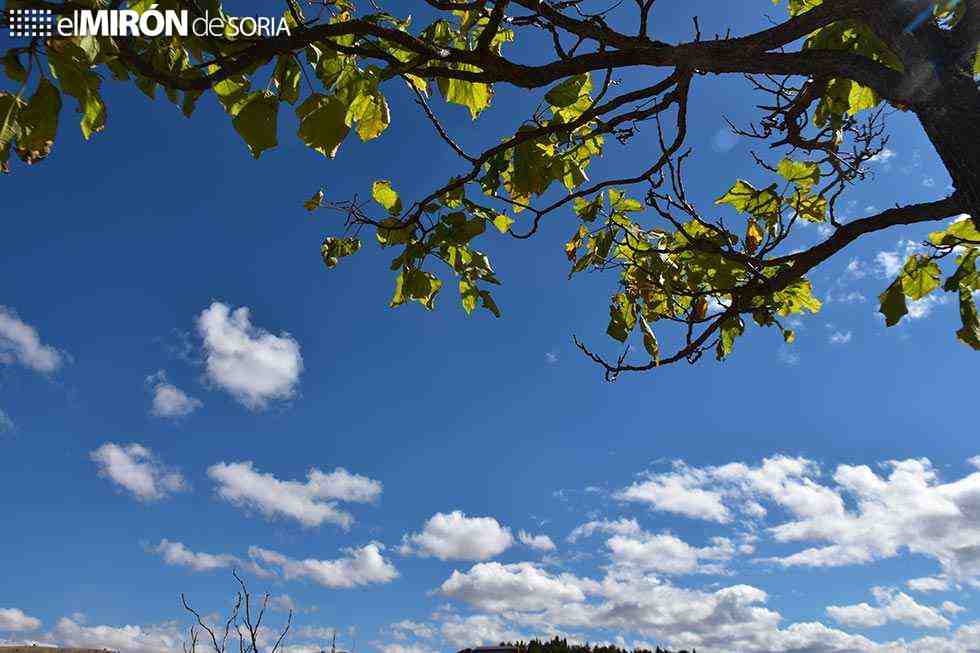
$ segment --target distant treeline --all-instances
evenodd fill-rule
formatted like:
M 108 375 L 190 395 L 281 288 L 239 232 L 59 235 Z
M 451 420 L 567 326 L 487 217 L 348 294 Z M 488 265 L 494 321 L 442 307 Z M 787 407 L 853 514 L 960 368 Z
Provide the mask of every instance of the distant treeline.
M 567 639 L 556 637 L 550 641 L 532 640 L 528 642 L 521 641 L 514 643 L 501 643 L 499 647 L 515 649 L 520 653 L 673 653 L 669 650 L 656 647 L 655 651 L 640 648 L 632 650 L 625 649 L 610 645 L 569 644 Z M 472 653 L 473 649 L 465 649 L 459 653 Z M 682 650 L 677 653 L 696 653 L 696 650 L 690 652 Z

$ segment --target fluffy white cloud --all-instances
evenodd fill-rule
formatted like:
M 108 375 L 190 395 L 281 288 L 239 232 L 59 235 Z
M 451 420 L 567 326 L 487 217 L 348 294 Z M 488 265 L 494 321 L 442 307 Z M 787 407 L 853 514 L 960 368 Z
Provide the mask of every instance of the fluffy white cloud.
M 410 620 L 404 620 L 391 624 L 388 628 L 397 639 L 405 639 L 411 636 L 424 639 L 432 639 L 436 634 L 435 628 L 429 624 L 421 623 Z
M 29 616 L 20 609 L 16 608 L 0 608 L 0 631 L 14 632 L 35 630 L 40 627 L 41 623 L 39 619 Z
M 936 306 L 946 304 L 950 301 L 946 295 L 932 294 L 917 300 L 907 302 L 908 316 L 911 319 L 922 319 L 930 316 Z
M 11 364 L 16 362 L 38 372 L 47 373 L 56 371 L 64 363 L 64 357 L 57 349 L 42 343 L 35 328 L 22 321 L 13 309 L 0 305 L 0 364 Z
M 456 569 L 438 590 L 441 594 L 470 604 L 481 610 L 492 612 L 503 612 L 508 610 L 531 611 L 555 609 L 564 604 L 577 603 L 586 600 L 582 584 L 576 577 L 567 574 L 553 575 L 533 564 L 526 562 L 506 565 L 494 562 L 476 564 L 463 574 Z
M 846 495 L 857 509 L 848 512 L 842 508 L 811 514 L 792 509 L 793 519 L 770 529 L 775 538 L 782 542 L 818 541 L 826 545 L 809 548 L 774 561 L 784 566 L 837 566 L 895 557 L 903 550 L 933 558 L 938 561 L 945 574 L 955 580 L 976 580 L 980 573 L 980 473 L 974 473 L 954 482 L 942 484 L 928 459 L 890 461 L 884 466 L 890 473 L 884 479 L 866 466 L 839 465 L 834 475 L 835 489 L 825 488 L 842 502 Z
M 606 544 L 615 565 L 622 567 L 644 571 L 653 571 L 665 574 L 723 573 L 725 567 L 719 563 L 730 560 L 736 552 L 736 547 L 732 541 L 724 537 L 714 537 L 710 546 L 697 548 L 669 533 L 653 534 L 642 531 L 634 536 L 616 535 L 607 540 Z
M 965 611 L 966 611 L 966 608 L 952 601 L 946 600 L 940 606 L 942 610 L 948 614 L 952 615 L 956 615 Z
M 229 554 L 214 554 L 190 551 L 182 542 L 173 542 L 163 538 L 155 547 L 151 547 L 149 551 L 160 555 L 167 564 L 177 566 L 184 566 L 196 571 L 209 571 L 217 569 L 234 567 L 241 562 L 238 558 Z
M 649 505 L 652 509 L 684 515 L 689 517 L 724 523 L 731 522 L 732 514 L 723 503 L 723 494 L 702 488 L 706 479 L 697 470 L 680 465 L 675 472 L 647 475 L 646 479 L 621 490 L 616 496 L 625 501 L 641 502 Z
M 935 592 L 946 591 L 950 589 L 951 583 L 949 578 L 942 576 L 934 577 L 921 577 L 908 580 L 906 584 L 911 590 L 919 592 Z
M 922 628 L 947 628 L 952 624 L 935 608 L 919 604 L 907 594 L 890 589 L 875 587 L 872 592 L 878 605 L 873 606 L 866 603 L 844 606 L 828 606 L 825 611 L 833 620 L 843 625 L 866 628 L 881 626 L 891 622 L 896 622 Z
M 645 474 L 644 480 L 616 493 L 620 499 L 648 504 L 651 509 L 681 514 L 694 518 L 723 523 L 732 522 L 734 512 L 740 512 L 749 517 L 758 518 L 767 514 L 760 501 L 769 501 L 789 510 L 807 514 L 820 514 L 843 511 L 843 501 L 832 490 L 819 485 L 810 478 L 818 469 L 812 461 L 784 456 L 775 456 L 763 460 L 759 466 L 754 467 L 741 463 L 731 463 L 722 466 L 699 468 L 689 466 L 682 461 L 676 461 L 671 472 Z
M 533 549 L 541 551 L 553 551 L 557 547 L 549 536 L 543 534 L 533 535 L 521 529 L 518 534 L 518 538 L 521 543 Z
M 438 653 L 433 648 L 417 644 L 405 644 L 397 643 L 383 643 L 377 644 L 377 648 L 383 653 Z
M 294 519 L 306 526 L 317 526 L 325 522 L 334 523 L 346 529 L 354 522 L 353 516 L 338 507 L 337 501 L 370 503 L 376 501 L 382 491 L 382 485 L 379 481 L 351 473 L 339 467 L 328 474 L 314 467 L 308 471 L 306 483 L 280 480 L 271 474 L 263 474 L 256 470 L 251 461 L 228 463 L 221 462 L 211 466 L 206 473 L 218 484 L 217 491 L 220 497 L 238 506 L 256 509 L 268 517 L 282 516 Z
M 485 560 L 500 554 L 511 546 L 514 540 L 510 530 L 491 517 L 468 517 L 459 510 L 451 513 L 437 513 L 427 520 L 421 532 L 405 535 L 400 550 L 404 555 L 414 554 L 426 557 L 435 557 L 442 560 Z
M 497 645 L 503 642 L 527 641 L 529 638 L 514 629 L 498 616 L 481 614 L 464 617 L 453 614 L 447 617 L 441 625 L 441 634 L 449 643 L 458 648 L 469 647 L 481 645 Z
M 186 416 L 199 408 L 203 405 L 201 401 L 188 395 L 172 384 L 168 382 L 164 371 L 160 370 L 154 374 L 147 377 L 146 382 L 153 394 L 151 413 L 156 416 L 177 418 Z
M 309 558 L 300 560 L 291 558 L 274 551 L 258 547 L 250 547 L 249 554 L 252 558 L 268 566 L 277 567 L 286 580 L 302 579 L 311 581 L 327 588 L 351 588 L 357 586 L 388 583 L 398 577 L 399 573 L 390 561 L 383 557 L 384 546 L 376 542 L 372 542 L 362 547 L 345 549 L 346 556 L 338 559 L 324 560 Z
M 103 625 L 87 626 L 69 618 L 61 618 L 52 633 L 53 638 L 65 647 L 105 649 L 126 653 L 170 653 L 181 650 L 181 645 L 183 633 L 174 625 L 144 627 L 132 625 L 117 627 Z
M 635 519 L 621 518 L 617 520 L 595 520 L 584 523 L 572 530 L 567 539 L 568 543 L 574 543 L 583 538 L 590 537 L 597 532 L 624 535 L 636 535 L 641 533 L 642 529 L 639 524 Z
M 650 575 L 619 571 L 610 573 L 599 581 L 566 574 L 552 574 L 531 563 L 508 565 L 480 562 L 464 573 L 456 571 L 440 586 L 439 593 L 464 603 L 483 613 L 465 618 L 451 613 L 445 620 L 442 633 L 452 644 L 472 646 L 474 639 L 489 642 L 525 638 L 524 633 L 562 632 L 566 629 L 607 629 L 650 637 L 675 649 L 735 650 L 750 653 L 854 653 L 898 653 L 906 649 L 878 643 L 815 623 L 798 623 L 780 629 L 781 615 L 765 606 L 768 596 L 760 589 L 743 584 L 710 591 L 679 588 Z M 492 634 L 481 638 L 479 624 L 483 624 Z
M 146 448 L 138 444 L 118 445 L 109 441 L 90 453 L 90 458 L 99 466 L 99 474 L 107 478 L 142 501 L 156 501 L 167 497 L 174 493 L 188 489 L 185 480 L 179 472 L 166 467 Z
M 248 307 L 241 307 L 232 311 L 228 305 L 215 301 L 197 318 L 197 328 L 203 340 L 207 377 L 216 385 L 231 393 L 238 401 L 253 410 L 265 408 L 270 401 L 292 398 L 303 367 L 299 343 L 288 334 L 275 335 L 253 325 Z

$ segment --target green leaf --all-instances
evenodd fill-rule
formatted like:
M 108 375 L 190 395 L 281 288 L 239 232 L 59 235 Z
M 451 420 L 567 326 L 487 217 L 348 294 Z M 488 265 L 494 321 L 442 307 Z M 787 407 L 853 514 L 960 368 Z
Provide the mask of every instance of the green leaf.
M 820 172 L 819 165 L 815 163 L 795 161 L 787 158 L 781 161 L 777 169 L 778 173 L 788 181 L 795 183 L 802 190 L 807 191 L 820 181 Z
M 402 210 L 402 203 L 397 192 L 392 189 L 390 180 L 376 180 L 372 186 L 372 199 L 393 216 L 401 215 Z
M 538 139 L 532 139 L 522 142 L 514 148 L 513 159 L 513 171 L 510 188 L 511 195 L 517 197 L 527 197 L 531 195 L 540 195 L 545 191 L 554 179 L 551 165 L 554 154 L 554 146 Z M 523 127 L 518 130 L 518 135 L 530 128 Z
M 314 93 L 309 96 L 295 111 L 299 121 L 298 137 L 309 147 L 328 157 L 333 158 L 350 129 L 345 120 L 347 108 L 340 100 L 333 96 L 326 96 Z
M 309 211 L 312 212 L 320 207 L 322 203 L 324 197 L 324 193 L 322 189 L 320 189 L 309 199 L 303 203 L 304 208 Z
M 479 296 L 479 292 L 477 286 L 466 278 L 462 278 L 459 283 L 459 290 L 463 309 L 468 315 L 472 313 L 476 306 Z
M 735 208 L 739 213 L 748 213 L 764 221 L 768 224 L 772 224 L 778 220 L 780 214 L 781 202 L 779 195 L 774 191 L 777 185 L 773 184 L 765 189 L 757 189 L 749 182 L 739 179 L 727 192 L 715 201 L 716 205 L 728 204 Z
M 274 75 L 274 80 L 278 89 L 279 97 L 290 104 L 294 104 L 299 100 L 302 77 L 301 66 L 294 55 L 290 54 L 288 55 L 282 55 L 278 58 Z
M 637 320 L 633 305 L 625 294 L 621 292 L 613 295 L 610 305 L 610 320 L 607 330 L 607 334 L 611 337 L 621 342 L 625 342 L 628 338 L 635 325 Z
M 912 255 L 905 264 L 901 278 L 902 287 L 904 294 L 914 301 L 921 299 L 935 290 L 940 284 L 941 271 L 935 262 L 922 255 Z
M 822 307 L 822 302 L 813 295 L 811 282 L 804 278 L 794 282 L 782 290 L 774 294 L 773 298 L 778 305 L 778 313 L 782 316 L 804 312 L 817 313 Z
M 644 347 L 654 362 L 659 365 L 661 353 L 659 344 L 653 331 L 644 317 L 641 314 L 639 318 L 641 328 L 643 335 L 643 339 Z
M 591 106 L 592 102 L 591 96 L 592 84 L 590 73 L 583 73 L 569 77 L 548 91 L 545 98 L 555 114 L 561 117 L 564 122 L 571 122 L 576 119 Z
M 397 217 L 391 217 L 382 221 L 376 232 L 376 237 L 381 247 L 386 247 L 410 242 L 414 231 L 414 227 L 412 223 L 403 224 Z
M 416 268 L 408 268 L 401 271 L 396 279 L 396 289 L 390 303 L 392 309 L 410 300 L 418 301 L 428 310 L 433 310 L 435 298 L 442 286 L 442 282 L 432 274 Z
M 956 334 L 958 340 L 974 349 L 980 351 L 980 320 L 978 316 L 976 304 L 970 289 L 961 288 L 959 292 L 959 302 L 961 319 L 963 326 Z
M 17 154 L 26 164 L 32 164 L 44 158 L 49 154 L 56 137 L 59 113 L 62 107 L 61 95 L 58 89 L 45 78 L 42 78 L 33 96 L 19 115 L 20 132 L 17 139 Z
M 971 219 L 966 217 L 953 221 L 946 229 L 933 232 L 929 234 L 928 239 L 932 244 L 938 247 L 952 247 L 964 244 L 980 245 L 980 233 Z
M 608 192 L 611 209 L 612 212 L 642 212 L 645 206 L 640 202 L 627 196 L 622 192 L 612 187 Z
M 473 121 L 490 105 L 493 95 L 492 85 L 487 84 L 440 77 L 437 84 L 446 102 L 459 104 L 465 106 L 469 109 Z M 480 68 L 467 64 L 461 64 L 457 68 L 464 71 L 475 72 L 480 72 Z
M 500 233 L 505 234 L 509 231 L 510 228 L 516 221 L 505 214 L 496 214 L 493 219 L 493 223 Z
M 901 277 L 893 282 L 883 293 L 879 295 L 880 304 L 879 311 L 885 318 L 886 322 L 886 326 L 891 327 L 898 323 L 908 312 L 905 293 L 902 291 Z
M 720 361 L 725 359 L 732 352 L 736 338 L 743 335 L 745 326 L 743 320 L 738 316 L 732 316 L 724 320 L 721 324 L 719 330 L 719 338 L 716 347 L 716 359 Z
M 99 76 L 75 60 L 64 55 L 48 52 L 48 62 L 52 73 L 59 82 L 63 92 L 75 98 L 78 102 L 77 111 L 82 114 L 80 121 L 81 130 L 85 139 L 89 139 L 92 135 L 104 129 L 106 120 L 106 109 L 100 95 L 101 80 Z
M 977 283 L 976 264 L 980 250 L 977 248 L 973 248 L 966 253 L 961 259 L 956 271 L 945 282 L 943 288 L 949 292 L 958 290 L 962 288 L 966 285 L 972 290 Z
M 23 108 L 24 104 L 20 98 L 10 93 L 0 92 L 0 172 L 9 172 L 9 156 L 11 143 L 16 139 L 20 131 L 18 120 L 18 113 Z
M 355 237 L 340 238 L 328 237 L 323 241 L 321 248 L 321 255 L 327 268 L 332 268 L 336 266 L 342 258 L 349 256 L 357 252 L 361 248 L 361 243 L 359 239 Z
M 826 221 L 827 215 L 827 200 L 821 195 L 813 195 L 798 188 L 793 195 L 786 198 L 786 205 L 798 213 L 800 217 L 812 223 L 821 223 Z
M 603 207 L 603 196 L 600 192 L 590 201 L 580 197 L 574 199 L 573 204 L 573 208 L 575 212 L 584 222 L 593 222 Z
M 385 131 L 390 123 L 390 113 L 388 104 L 385 97 L 376 89 L 368 93 L 363 93 L 355 98 L 348 111 L 348 117 L 356 121 L 357 132 L 362 141 L 367 141 L 376 138 Z
M 276 147 L 278 143 L 277 136 L 278 99 L 267 92 L 252 92 L 243 99 L 233 120 L 234 128 L 245 141 L 253 157 L 258 159 L 263 151 Z

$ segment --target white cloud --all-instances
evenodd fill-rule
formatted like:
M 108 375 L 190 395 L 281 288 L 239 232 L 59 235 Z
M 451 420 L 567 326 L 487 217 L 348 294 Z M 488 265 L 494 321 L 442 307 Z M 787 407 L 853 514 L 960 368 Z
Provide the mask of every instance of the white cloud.
M 154 374 L 147 377 L 146 382 L 153 395 L 151 414 L 160 417 L 168 417 L 177 418 L 186 416 L 199 408 L 203 405 L 201 401 L 188 395 L 172 384 L 168 382 L 164 371 L 160 370 Z
M 866 264 L 857 257 L 851 259 L 845 269 L 845 274 L 854 279 L 860 279 L 866 277 L 868 274 L 868 269 Z
M 531 563 L 502 564 L 495 562 L 474 564 L 465 574 L 455 569 L 451 575 L 440 587 L 438 591 L 442 595 L 471 604 L 478 609 L 490 612 L 519 611 L 536 611 L 554 609 L 566 604 L 579 603 L 585 600 L 583 584 L 579 579 L 569 574 L 553 575 Z
M 195 571 L 211 571 L 217 569 L 236 567 L 241 561 L 236 557 L 229 554 L 214 554 L 190 551 L 182 542 L 172 542 L 164 538 L 158 545 L 149 549 L 149 551 L 160 555 L 166 563 L 170 565 L 187 567 Z
M 533 535 L 521 529 L 518 534 L 518 538 L 520 542 L 529 547 L 541 551 L 552 551 L 556 549 L 555 544 L 549 536 L 543 534 Z
M 69 618 L 61 618 L 57 624 L 52 635 L 62 646 L 82 648 L 108 649 L 122 653 L 170 653 L 181 650 L 183 631 L 172 624 L 160 626 L 143 627 L 132 625 L 117 627 L 103 625 L 95 626 L 86 626 Z
M 378 644 L 377 647 L 382 653 L 438 653 L 435 649 L 425 646 L 417 644 L 405 644 L 395 642 L 397 643 L 390 643 Z
M 635 519 L 621 518 L 615 521 L 607 520 L 595 520 L 581 524 L 572 530 L 567 539 L 568 543 L 574 543 L 581 538 L 590 537 L 596 533 L 608 533 L 622 535 L 636 535 L 642 533 L 642 529 L 639 524 Z
M 421 532 L 405 535 L 400 550 L 404 555 L 414 554 L 426 557 L 435 557 L 442 560 L 485 560 L 501 553 L 510 547 L 514 541 L 510 530 L 491 517 L 468 517 L 459 510 L 448 513 L 437 513 L 427 520 Z
M 545 362 L 549 364 L 555 364 L 559 362 L 559 355 L 555 352 L 545 352 Z
M 635 536 L 614 535 L 606 543 L 614 564 L 626 568 L 672 575 L 698 573 L 722 573 L 723 567 L 715 562 L 706 563 L 703 561 L 727 561 L 735 554 L 734 544 L 726 538 L 718 537 L 713 539 L 711 547 L 697 548 L 669 533 L 654 534 L 645 532 Z
M 876 587 L 871 590 L 878 605 L 873 607 L 867 603 L 845 606 L 830 606 L 826 608 L 827 614 L 835 621 L 846 626 L 865 628 L 882 626 L 893 621 L 921 628 L 945 629 L 952 624 L 935 608 L 919 604 L 907 594 L 890 589 Z
M 770 501 L 788 509 L 798 509 L 809 514 L 843 509 L 843 502 L 832 491 L 817 484 L 808 477 L 818 470 L 814 462 L 800 458 L 776 456 L 764 460 L 757 468 L 740 463 L 732 463 L 717 467 L 698 468 L 689 466 L 682 461 L 676 461 L 671 472 L 647 473 L 643 482 L 634 484 L 618 493 L 619 498 L 647 503 L 651 509 L 682 514 L 691 517 L 725 524 L 732 521 L 734 512 L 741 512 L 751 517 L 762 517 L 767 513 L 759 500 Z
M 880 276 L 893 277 L 897 275 L 901 270 L 905 260 L 899 256 L 897 252 L 889 251 L 880 251 L 875 257 L 875 261 L 880 271 Z
M 949 578 L 941 576 L 935 577 L 922 577 L 910 579 L 906 583 L 911 590 L 919 592 L 938 592 L 950 590 L 951 584 Z
M 287 333 L 277 336 L 253 325 L 248 307 L 241 307 L 232 311 L 228 305 L 215 301 L 200 314 L 196 323 L 203 341 L 207 376 L 213 383 L 229 392 L 239 401 L 250 409 L 257 410 L 267 407 L 270 401 L 291 398 L 294 394 L 303 366 L 299 343 Z
M 57 349 L 42 343 L 35 328 L 20 320 L 16 312 L 7 307 L 0 305 L 0 364 L 10 364 L 17 362 L 37 372 L 48 373 L 55 371 L 64 364 L 64 357 Z
M 928 188 L 932 188 L 935 187 L 936 183 L 935 179 L 932 177 L 924 177 L 922 181 L 922 185 Z
M 721 523 L 729 523 L 732 518 L 731 512 L 724 506 L 722 494 L 701 487 L 704 480 L 696 471 L 680 465 L 675 472 L 647 475 L 646 480 L 633 484 L 617 493 L 616 497 L 622 500 L 648 504 L 653 509 Z
M 263 474 L 256 470 L 251 461 L 228 463 L 221 462 L 211 466 L 206 473 L 218 484 L 217 493 L 224 499 L 238 506 L 255 509 L 268 517 L 284 516 L 298 521 L 305 526 L 318 526 L 324 522 L 334 523 L 346 529 L 354 522 L 353 516 L 338 507 L 337 501 L 356 502 L 375 502 L 382 492 L 382 484 L 378 481 L 351 473 L 340 466 L 328 474 L 314 467 L 308 471 L 306 483 L 280 480 L 271 474 Z
M 942 610 L 948 614 L 952 615 L 956 615 L 965 611 L 966 611 L 966 608 L 952 601 L 946 600 L 940 606 Z
M 467 634 L 481 632 L 474 622 L 478 619 L 494 632 L 489 636 L 472 638 L 489 642 L 526 639 L 525 633 L 557 632 L 566 629 L 607 629 L 655 638 L 672 649 L 698 649 L 736 651 L 748 653 L 846 653 L 898 653 L 903 649 L 877 645 L 869 639 L 826 627 L 818 623 L 798 623 L 780 629 L 781 614 L 765 607 L 767 593 L 749 585 L 736 585 L 712 591 L 678 588 L 654 576 L 618 570 L 597 581 L 567 574 L 552 574 L 530 563 L 511 564 L 479 563 L 464 573 L 455 570 L 438 591 L 483 613 L 467 618 L 452 614 L 446 618 L 442 634 L 457 646 L 473 646 L 472 640 L 466 641 Z
M 300 560 L 291 558 L 274 551 L 258 547 L 250 547 L 249 554 L 253 559 L 270 566 L 278 567 L 286 580 L 302 579 L 311 581 L 327 588 L 349 588 L 366 585 L 388 583 L 400 575 L 391 562 L 383 556 L 384 546 L 377 542 L 372 542 L 362 547 L 345 549 L 346 556 L 338 559 L 324 560 L 309 558 Z
M 29 616 L 20 609 L 16 608 L 0 608 L 0 631 L 17 632 L 34 630 L 40 627 L 41 623 L 39 619 Z
M 4 411 L 0 408 L 0 433 L 14 430 L 15 424 Z
M 394 634 L 396 638 L 404 639 L 410 636 L 425 639 L 432 639 L 436 634 L 434 627 L 428 624 L 407 620 L 402 621 L 394 623 L 389 626 L 389 630 Z
M 908 314 L 909 319 L 922 319 L 930 316 L 934 308 L 938 305 L 942 305 L 948 303 L 948 296 L 944 295 L 931 294 L 918 300 L 907 302 Z
M 497 645 L 503 642 L 528 641 L 528 637 L 512 628 L 501 618 L 495 615 L 478 614 L 464 617 L 457 615 L 449 615 L 441 626 L 441 633 L 448 642 L 458 648 L 469 647 L 481 645 Z
M 844 332 L 836 330 L 829 336 L 828 340 L 830 344 L 842 345 L 851 342 L 852 338 L 852 332 L 849 330 Z
M 909 240 L 899 240 L 894 250 L 882 251 L 878 252 L 875 257 L 875 276 L 884 279 L 891 279 L 897 276 L 901 270 L 909 256 L 921 251 L 922 247 L 919 243 Z
M 877 154 L 869 159 L 870 162 L 876 163 L 887 164 L 892 159 L 897 156 L 896 152 L 889 148 L 885 147 Z
M 139 444 L 118 445 L 109 441 L 90 453 L 90 458 L 98 465 L 100 474 L 134 495 L 140 501 L 157 501 L 188 488 L 183 476 L 177 471 L 169 469 L 158 460 L 151 451 Z
M 937 560 L 942 573 L 957 582 L 968 582 L 980 586 L 980 471 L 944 484 L 927 459 L 893 460 L 881 465 L 887 476 L 880 476 L 867 466 L 838 465 L 828 483 L 815 461 L 776 455 L 755 466 L 739 463 L 699 468 L 676 462 L 673 471 L 647 474 L 645 480 L 620 493 L 649 504 L 653 510 L 667 510 L 676 504 L 677 497 L 695 496 L 712 509 L 685 513 L 709 521 L 728 523 L 737 512 L 752 523 L 770 514 L 770 504 L 781 509 L 773 514 L 783 516 L 766 529 L 771 537 L 782 544 L 801 543 L 805 548 L 777 557 L 763 559 L 780 566 L 826 567 L 859 564 L 896 557 L 905 551 Z M 912 583 L 916 589 L 924 587 L 925 580 Z

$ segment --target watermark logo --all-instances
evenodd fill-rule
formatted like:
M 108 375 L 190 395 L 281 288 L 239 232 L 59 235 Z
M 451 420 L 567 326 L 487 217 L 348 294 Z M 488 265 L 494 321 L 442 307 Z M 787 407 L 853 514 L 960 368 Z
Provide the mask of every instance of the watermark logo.
M 8 9 L 9 36 L 14 37 L 48 37 L 53 35 L 53 15 L 51 9 Z
M 274 37 L 282 34 L 290 35 L 290 30 L 285 18 L 212 16 L 208 13 L 193 16 L 186 10 L 159 10 L 154 5 L 148 9 L 140 12 L 130 9 L 112 10 L 105 9 L 91 10 L 74 10 L 70 14 L 54 16 L 51 9 L 9 9 L 8 16 L 11 37 L 63 37 L 86 36 L 121 37 L 191 36 L 235 38 L 239 36 L 250 37 Z

